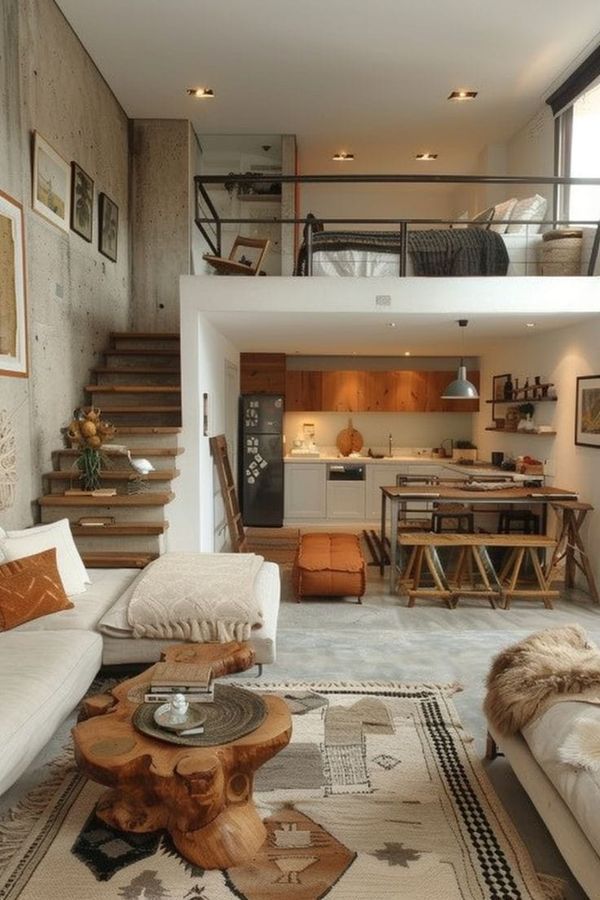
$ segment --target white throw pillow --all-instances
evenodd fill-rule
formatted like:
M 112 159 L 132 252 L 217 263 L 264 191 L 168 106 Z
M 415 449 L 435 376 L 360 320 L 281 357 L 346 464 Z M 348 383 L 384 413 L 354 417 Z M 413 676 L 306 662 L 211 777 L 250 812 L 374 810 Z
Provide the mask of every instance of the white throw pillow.
M 541 224 L 531 225 L 524 224 L 527 221 L 544 218 L 547 207 L 547 199 L 538 194 L 531 197 L 517 201 L 511 214 L 511 220 L 523 220 L 522 224 L 508 224 L 507 233 L 538 233 L 541 229 Z
M 517 198 L 510 198 L 510 199 L 495 205 L 492 220 L 489 230 L 499 233 L 506 233 L 508 226 L 508 221 L 511 217 L 514 208 L 517 203 Z M 498 220 L 507 220 L 502 224 L 493 224 Z
M 38 553 L 56 547 L 57 555 L 57 566 L 66 595 L 80 594 L 86 590 L 86 584 L 92 583 L 73 540 L 68 519 L 17 531 L 2 532 L 0 536 L 0 552 L 10 561 Z

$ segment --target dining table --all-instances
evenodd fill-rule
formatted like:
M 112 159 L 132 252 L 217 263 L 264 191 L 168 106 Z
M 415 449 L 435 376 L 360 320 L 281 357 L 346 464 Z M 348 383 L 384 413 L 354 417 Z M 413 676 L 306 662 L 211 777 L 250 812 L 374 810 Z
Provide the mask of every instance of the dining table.
M 555 501 L 578 501 L 578 494 L 571 490 L 551 486 L 511 486 L 492 489 L 463 482 L 433 484 L 381 486 L 381 549 L 385 547 L 389 503 L 390 527 L 390 593 L 395 594 L 399 559 L 398 542 L 396 538 L 401 517 L 405 515 L 411 502 L 433 504 L 459 503 L 467 507 L 503 508 L 508 506 L 525 507 L 539 507 L 541 511 L 541 534 L 547 533 L 548 507 Z M 385 568 L 384 552 L 380 556 L 380 574 L 384 576 Z

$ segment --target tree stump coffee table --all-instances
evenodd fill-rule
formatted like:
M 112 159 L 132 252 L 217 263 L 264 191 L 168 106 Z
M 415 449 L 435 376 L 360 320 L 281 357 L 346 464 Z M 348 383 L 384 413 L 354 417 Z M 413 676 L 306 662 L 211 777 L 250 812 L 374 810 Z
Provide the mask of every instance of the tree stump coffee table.
M 134 727 L 132 717 L 143 700 L 144 688 L 150 680 L 153 667 L 115 687 L 110 693 L 87 698 L 83 706 L 83 714 L 89 716 L 72 729 L 77 763 L 90 778 L 111 788 L 98 802 L 96 813 L 104 822 L 124 831 L 145 832 L 166 828 L 183 857 L 204 868 L 226 868 L 247 862 L 256 854 L 266 838 L 266 831 L 252 800 L 253 775 L 256 770 L 288 744 L 292 729 L 290 712 L 285 702 L 277 696 L 261 695 L 266 707 L 266 717 L 255 730 L 234 740 L 214 746 L 180 746 L 142 733 Z M 233 642 L 228 644 L 184 644 L 169 648 L 163 655 L 167 662 L 190 662 L 211 665 L 214 677 L 248 669 L 254 664 L 254 652 L 246 643 Z

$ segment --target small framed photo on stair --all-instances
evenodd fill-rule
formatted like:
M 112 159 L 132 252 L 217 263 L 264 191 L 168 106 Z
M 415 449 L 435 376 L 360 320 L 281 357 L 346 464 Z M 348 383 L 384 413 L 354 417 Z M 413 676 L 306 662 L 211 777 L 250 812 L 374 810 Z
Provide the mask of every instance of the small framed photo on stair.
M 117 262 L 118 232 L 118 206 L 105 194 L 101 192 L 99 195 L 99 228 L 98 247 L 99 251 L 113 262 Z

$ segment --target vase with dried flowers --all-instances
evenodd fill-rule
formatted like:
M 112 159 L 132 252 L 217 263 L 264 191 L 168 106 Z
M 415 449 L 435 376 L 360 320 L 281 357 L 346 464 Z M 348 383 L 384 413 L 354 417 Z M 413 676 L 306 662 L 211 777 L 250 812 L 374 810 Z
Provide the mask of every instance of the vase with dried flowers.
M 67 436 L 72 446 L 78 448 L 81 452 L 75 463 L 80 472 L 79 478 L 82 484 L 82 488 L 87 491 L 92 491 L 100 488 L 102 467 L 104 459 L 101 449 L 105 441 L 113 437 L 115 433 L 115 427 L 101 418 L 101 411 L 93 407 L 89 409 L 79 408 L 74 411 L 74 417 L 67 429 Z

